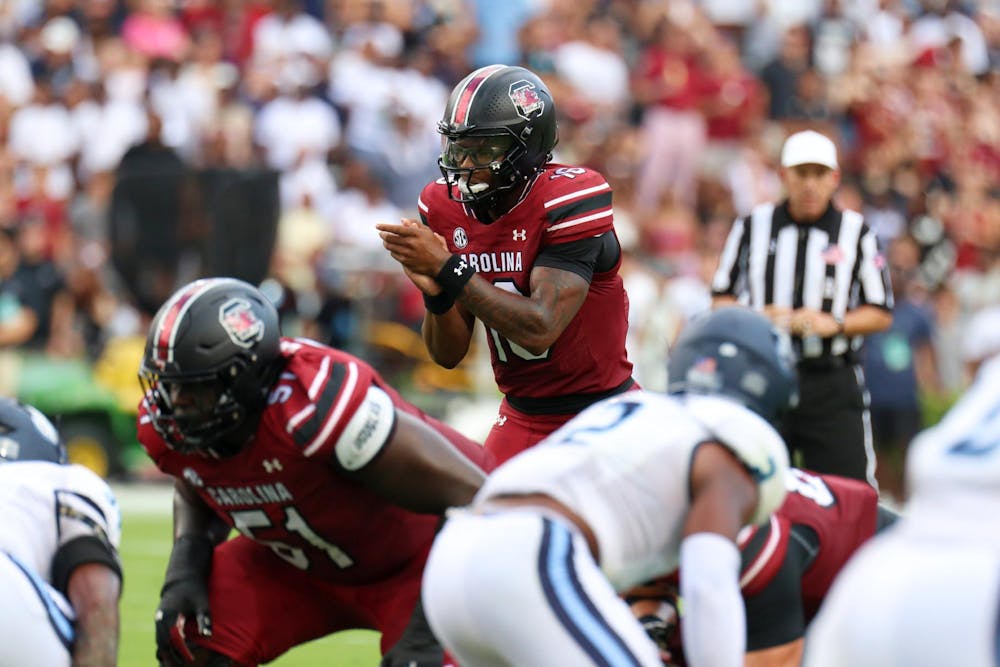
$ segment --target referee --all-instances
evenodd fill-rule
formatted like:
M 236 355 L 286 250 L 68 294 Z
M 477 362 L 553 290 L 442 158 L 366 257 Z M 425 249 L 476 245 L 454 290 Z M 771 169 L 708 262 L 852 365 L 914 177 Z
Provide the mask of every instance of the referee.
M 790 333 L 798 360 L 800 403 L 785 422 L 783 434 L 796 464 L 814 471 L 861 479 L 876 487 L 875 466 L 867 392 L 856 354 L 864 335 L 888 329 L 892 321 L 892 296 L 888 273 L 875 236 L 858 212 L 834 208 L 832 197 L 841 180 L 835 145 L 829 138 L 812 130 L 790 135 L 781 152 L 781 175 L 787 197 L 783 202 L 757 205 L 748 217 L 736 220 L 727 240 L 712 285 L 714 306 L 742 303 L 762 312 Z

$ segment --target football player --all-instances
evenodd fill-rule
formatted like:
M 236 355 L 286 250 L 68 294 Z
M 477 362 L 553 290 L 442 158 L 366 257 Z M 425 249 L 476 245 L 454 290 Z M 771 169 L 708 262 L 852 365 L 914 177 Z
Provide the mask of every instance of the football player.
M 521 67 L 491 65 L 472 72 L 454 88 L 438 128 L 444 139 L 439 164 L 444 177 L 424 187 L 418 202 L 420 220 L 377 225 L 385 246 L 423 293 L 427 310 L 422 333 L 433 360 L 452 369 L 467 355 L 476 318 L 485 325 L 496 381 L 505 398 L 484 446 L 501 462 L 537 442 L 590 404 L 635 387 L 625 349 L 628 304 L 619 270 L 622 252 L 613 226 L 612 189 L 595 170 L 550 162 L 557 139 L 556 110 L 549 88 L 533 73 Z
M 740 584 L 747 620 L 747 651 L 745 667 L 796 667 L 801 664 L 803 641 L 806 626 L 816 614 L 834 578 L 860 546 L 878 532 L 893 524 L 898 516 L 894 511 L 879 504 L 877 491 L 866 483 L 833 475 L 820 475 L 792 468 L 786 479 L 787 495 L 782 505 L 763 525 L 745 527 L 737 538 L 741 553 Z M 670 631 L 676 620 L 676 588 L 671 581 L 632 590 L 626 595 L 634 613 L 660 647 L 678 660 L 683 654 L 677 635 Z
M 671 396 L 635 391 L 594 404 L 538 445 L 495 469 L 468 509 L 453 511 L 435 542 L 424 576 L 423 601 L 431 628 L 462 666 L 661 665 L 660 653 L 617 593 L 681 566 L 686 575 L 681 582 L 686 614 L 682 630 L 691 665 L 741 666 L 745 640 L 744 614 L 739 592 L 739 554 L 735 541 L 742 526 L 765 522 L 784 498 L 787 451 L 772 422 L 795 403 L 796 385 L 790 341 L 760 314 L 737 307 L 716 310 L 688 326 L 679 338 L 670 360 Z
M 980 365 L 974 384 L 938 425 L 921 433 L 910 446 L 906 469 L 909 498 L 905 514 L 892 529 L 872 540 L 859 551 L 833 585 L 829 596 L 807 634 L 804 664 L 810 667 L 915 667 L 949 665 L 968 667 L 995 667 L 1000 659 L 1000 474 L 1000 354 Z
M 0 398 L 0 563 L 0 667 L 89 665 L 95 667 L 113 667 L 117 662 L 122 571 L 117 550 L 120 542 L 120 513 L 111 490 L 102 479 L 83 466 L 66 464 L 65 451 L 53 425 L 37 410 L 8 398 Z
M 441 665 L 441 652 L 416 609 L 423 566 L 444 508 L 468 503 L 481 482 L 487 462 L 483 448 L 403 400 L 367 363 L 346 353 L 303 339 L 282 338 L 276 309 L 257 288 L 235 279 L 216 278 L 194 281 L 168 298 L 151 323 L 139 376 L 146 392 L 138 416 L 138 438 L 159 469 L 175 477 L 173 546 L 155 620 L 158 659 L 164 664 L 182 664 L 195 659 L 214 665 L 255 665 L 273 660 L 293 646 L 349 627 L 380 630 L 386 665 Z M 412 612 L 415 620 L 404 641 L 400 640 Z M 241 535 L 226 540 L 232 527 Z

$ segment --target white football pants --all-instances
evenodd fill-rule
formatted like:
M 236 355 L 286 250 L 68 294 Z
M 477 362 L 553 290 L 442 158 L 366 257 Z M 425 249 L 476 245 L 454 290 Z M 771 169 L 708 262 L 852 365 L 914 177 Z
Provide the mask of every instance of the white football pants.
M 425 611 L 432 630 L 463 667 L 575 667 L 580 666 L 663 667 L 657 649 L 594 562 L 584 538 L 569 523 L 529 510 L 514 509 L 485 515 L 459 511 L 449 519 L 435 541 L 424 573 L 422 593 Z

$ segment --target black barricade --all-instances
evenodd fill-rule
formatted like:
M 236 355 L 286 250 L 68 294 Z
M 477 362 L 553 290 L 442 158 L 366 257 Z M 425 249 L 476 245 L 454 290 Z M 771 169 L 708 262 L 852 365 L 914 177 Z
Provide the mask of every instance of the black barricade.
M 140 309 L 151 315 L 180 284 L 201 276 L 232 276 L 256 284 L 266 277 L 276 235 L 280 206 L 277 172 L 262 170 L 215 169 L 190 171 L 171 150 L 137 148 L 127 154 L 119 168 L 111 206 L 110 227 L 112 262 Z

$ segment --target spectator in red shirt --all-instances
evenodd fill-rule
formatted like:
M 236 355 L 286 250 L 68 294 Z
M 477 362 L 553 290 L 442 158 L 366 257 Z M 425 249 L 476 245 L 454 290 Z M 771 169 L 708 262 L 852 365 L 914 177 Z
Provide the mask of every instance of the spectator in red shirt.
M 633 86 L 635 100 L 644 106 L 640 142 L 646 151 L 646 157 L 637 176 L 636 203 L 640 211 L 649 211 L 657 206 L 663 193 L 669 191 L 675 201 L 693 206 L 696 195 L 697 168 L 706 142 L 705 120 L 699 111 L 699 89 L 705 78 L 696 56 L 698 46 L 686 28 L 665 18 L 655 31 L 653 40 L 640 55 Z

